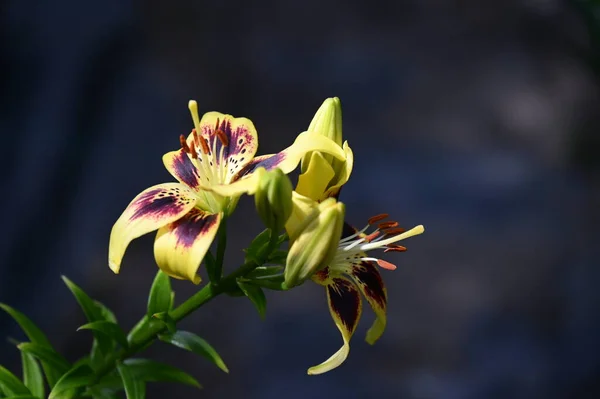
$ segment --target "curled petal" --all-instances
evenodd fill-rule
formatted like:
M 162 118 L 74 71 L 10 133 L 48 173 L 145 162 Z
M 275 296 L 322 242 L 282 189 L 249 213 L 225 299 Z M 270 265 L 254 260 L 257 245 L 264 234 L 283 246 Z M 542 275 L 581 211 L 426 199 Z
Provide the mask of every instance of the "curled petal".
M 175 278 L 189 280 L 196 284 L 200 283 L 201 279 L 196 273 L 218 230 L 222 214 L 211 214 L 195 208 L 178 220 L 159 229 L 154 244 L 154 253 L 157 264 L 167 274 Z
M 192 209 L 196 203 L 195 194 L 187 187 L 178 183 L 165 183 L 148 188 L 134 198 L 112 228 L 109 245 L 109 266 L 115 273 L 119 273 L 122 258 L 129 244 L 132 240 L 161 227 L 180 218 Z
M 295 191 L 292 194 L 292 206 L 293 204 L 292 212 L 285 225 L 285 229 L 289 236 L 291 242 L 293 242 L 301 232 L 311 218 L 312 213 L 318 212 L 318 203 L 310 198 L 302 195 Z
M 299 176 L 298 183 L 295 191 L 316 201 L 322 200 L 331 180 L 335 174 L 331 165 L 320 152 L 313 152 L 310 156 L 307 170 Z
M 373 263 L 363 261 L 352 266 L 351 272 L 351 276 L 357 284 L 360 290 L 370 305 L 376 315 L 376 319 L 371 327 L 367 332 L 366 341 L 372 345 L 380 338 L 384 331 L 386 326 L 387 296 L 387 292 L 379 272 Z
M 163 155 L 163 162 L 166 168 L 171 174 L 174 177 L 180 182 L 193 189 L 198 189 L 200 185 L 200 177 L 197 169 L 191 160 L 189 155 L 182 149 L 169 152 Z
M 353 153 L 347 142 L 344 142 L 343 149 L 346 155 L 346 162 L 340 163 L 339 170 L 335 170 L 336 176 L 336 180 L 331 182 L 332 184 L 327 190 L 323 196 L 323 198 L 336 197 L 338 196 L 342 186 L 349 180 L 353 167 Z
M 217 112 L 207 112 L 202 117 L 197 128 L 199 139 L 204 139 L 211 152 L 214 151 L 215 160 L 216 164 L 223 167 L 227 166 L 225 181 L 230 181 L 233 176 L 252 160 L 258 148 L 258 138 L 256 130 L 251 120 L 241 117 L 237 118 L 230 115 L 224 114 Z M 190 145 L 194 139 L 194 135 L 190 134 L 187 141 Z M 202 146 L 196 143 L 196 148 L 201 152 Z
M 330 312 L 335 323 L 342 335 L 343 341 L 343 346 L 334 354 L 328 359 L 322 363 L 309 369 L 307 374 L 312 375 L 325 373 L 337 367 L 343 363 L 349 354 L 349 341 L 355 330 L 362 311 L 362 304 L 359 292 L 355 285 L 349 280 L 340 277 L 332 279 L 333 283 L 326 287 L 328 296 L 328 301 Z
M 264 167 L 267 171 L 279 167 L 285 174 L 289 173 L 296 168 L 305 154 L 312 151 L 318 151 L 332 155 L 337 159 L 341 160 L 345 160 L 345 154 L 342 148 L 333 141 L 323 136 L 311 134 L 304 132 L 299 135 L 291 146 L 276 154 L 266 155 L 255 158 L 236 174 L 233 180 L 237 180 L 254 172 L 255 168 Z

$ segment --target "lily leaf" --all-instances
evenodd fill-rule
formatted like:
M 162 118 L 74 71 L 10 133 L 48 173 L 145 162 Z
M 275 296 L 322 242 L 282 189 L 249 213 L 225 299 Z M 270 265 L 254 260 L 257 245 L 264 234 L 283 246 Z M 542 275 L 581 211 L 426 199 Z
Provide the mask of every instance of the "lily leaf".
M 266 229 L 256 236 L 250 244 L 244 251 L 246 254 L 245 261 L 253 261 L 257 263 L 261 263 L 262 252 L 267 247 L 270 237 L 270 229 Z
M 175 382 L 193 386 L 198 388 L 202 388 L 198 381 L 193 377 L 185 372 L 175 367 L 158 362 L 146 359 L 129 359 L 124 361 L 125 364 L 136 378 L 151 382 Z
M 39 397 L 31 395 L 15 395 L 13 396 L 3 397 L 3 399 L 39 399 Z
M 284 268 L 283 266 L 259 266 L 249 273 L 245 275 L 245 278 L 250 280 L 255 279 L 266 278 L 274 276 L 281 274 Z
M 89 322 L 103 321 L 105 316 L 100 308 L 93 299 L 88 296 L 82 289 L 67 278 L 67 277 L 62 276 L 63 280 L 75 297 Z M 106 355 L 114 350 L 114 346 L 109 338 L 99 332 L 95 331 L 94 336 L 102 353 Z
M 45 394 L 45 387 L 42 372 L 37 360 L 34 356 L 26 352 L 21 352 L 23 375 L 23 381 L 25 385 L 35 397 L 44 399 Z
M 272 253 L 269 256 L 267 260 L 268 263 L 283 265 L 287 264 L 286 263 L 288 252 L 284 250 L 277 250 Z
M 95 305 L 99 308 L 102 320 L 108 321 L 113 323 L 118 324 L 117 320 L 114 314 L 110 309 L 100 302 L 96 300 L 94 300 Z
M 10 315 L 19 325 L 32 343 L 49 348 L 49 349 L 54 350 L 50 342 L 42 331 L 26 316 L 22 313 L 7 305 L 0 303 L 0 308 Z M 58 372 L 51 367 L 46 362 L 42 361 L 41 363 L 48 382 L 48 386 L 52 387 L 63 373 Z
M 127 348 L 129 344 L 128 343 L 126 335 L 118 324 L 108 321 L 97 321 L 80 326 L 77 330 L 82 330 L 86 329 L 100 332 L 117 342 L 124 348 Z
M 89 366 L 83 364 L 74 367 L 67 371 L 56 384 L 50 393 L 48 399 L 53 399 L 57 398 L 64 399 L 70 399 L 76 396 L 79 388 L 85 387 L 94 381 L 95 375 Z
M 62 375 L 71 367 L 69 362 L 61 355 L 52 349 L 33 343 L 22 343 L 17 345 L 18 349 L 22 351 L 30 354 L 42 361 L 48 364 L 51 368 L 55 370 L 61 375 Z
M 145 397 L 146 385 L 144 381 L 135 377 L 131 370 L 129 370 L 129 367 L 123 364 L 118 364 L 117 367 L 118 371 L 121 376 L 123 383 L 124 388 L 126 393 L 127 399 L 144 399 Z
M 153 282 L 149 295 L 147 309 L 147 314 L 150 318 L 154 314 L 169 311 L 171 307 L 172 295 L 172 290 L 169 276 L 160 270 L 159 270 Z
M 0 366 L 0 383 L 2 384 L 2 388 L 4 392 L 10 395 L 31 395 L 30 390 L 16 376 L 4 367 Z
M 196 335 L 190 332 L 184 331 L 178 331 L 171 334 L 161 335 L 159 338 L 163 341 L 178 347 L 200 355 L 208 359 L 223 371 L 227 373 L 230 372 L 218 353 L 207 341 Z
M 264 319 L 266 312 L 266 298 L 262 288 L 248 283 L 237 281 L 237 284 L 244 293 L 252 302 L 258 311 L 260 316 Z

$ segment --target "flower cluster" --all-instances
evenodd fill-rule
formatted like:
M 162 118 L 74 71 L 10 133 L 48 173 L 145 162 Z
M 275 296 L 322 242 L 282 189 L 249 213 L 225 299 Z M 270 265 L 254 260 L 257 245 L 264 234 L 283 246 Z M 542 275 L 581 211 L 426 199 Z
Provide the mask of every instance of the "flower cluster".
M 353 168 L 354 156 L 348 142 L 342 140 L 341 104 L 338 98 L 328 98 L 319 108 L 306 131 L 299 134 L 291 145 L 279 153 L 256 156 L 258 141 L 256 129 L 250 120 L 216 112 L 207 112 L 200 118 L 195 100 L 188 103 L 194 125 L 189 136 L 180 136 L 180 149 L 163 155 L 163 164 L 178 182 L 164 183 L 148 188 L 134 198 L 114 225 L 110 238 L 108 262 L 111 269 L 118 274 L 127 247 L 133 239 L 157 229 L 153 252 L 158 267 L 169 276 L 198 284 L 202 281 L 197 271 L 204 259 L 210 257 L 210 246 L 243 194 L 254 195 L 257 212 L 268 229 L 277 233 L 284 229 L 288 247 L 280 262 L 285 268 L 277 277 L 283 281 L 280 287 L 286 291 L 309 280 L 324 287 L 332 317 L 342 336 L 343 346 L 326 361 L 309 369 L 308 374 L 320 374 L 338 367 L 348 356 L 350 339 L 355 330 L 362 311 L 362 294 L 376 314 L 376 319 L 365 339 L 371 344 L 378 340 L 386 326 L 387 293 L 378 268 L 394 270 L 394 265 L 370 253 L 378 248 L 386 252 L 407 250 L 396 242 L 424 232 L 423 225 L 406 231 L 384 214 L 372 217 L 364 228 L 356 229 L 345 222 L 345 206 L 339 199 L 341 188 L 349 179 Z M 300 166 L 301 170 L 295 190 L 286 175 Z

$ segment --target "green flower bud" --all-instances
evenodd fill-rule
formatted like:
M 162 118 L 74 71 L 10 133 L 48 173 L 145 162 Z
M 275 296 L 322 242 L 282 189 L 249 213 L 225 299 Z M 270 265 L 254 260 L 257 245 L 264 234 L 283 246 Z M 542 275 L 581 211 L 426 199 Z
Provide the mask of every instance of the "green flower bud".
M 342 234 L 345 212 L 345 205 L 330 197 L 324 201 L 309 215 L 299 228 L 299 233 L 295 236 L 288 253 L 284 275 L 285 283 L 289 288 L 302 283 L 316 272 L 323 269 L 331 263 L 335 257 Z
M 307 130 L 308 133 L 322 135 L 332 140 L 341 147 L 342 145 L 342 116 L 341 103 L 338 97 L 335 97 L 326 99 L 317 111 L 312 120 Z M 301 168 L 302 172 L 305 172 L 309 164 L 311 153 L 307 153 L 302 160 Z M 335 159 L 330 155 L 323 154 L 325 158 L 331 165 Z
M 279 169 L 277 168 L 270 171 L 262 173 L 254 196 L 256 209 L 265 226 L 275 231 L 280 231 L 284 226 L 291 214 L 293 209 L 292 198 L 292 185 L 288 177 Z

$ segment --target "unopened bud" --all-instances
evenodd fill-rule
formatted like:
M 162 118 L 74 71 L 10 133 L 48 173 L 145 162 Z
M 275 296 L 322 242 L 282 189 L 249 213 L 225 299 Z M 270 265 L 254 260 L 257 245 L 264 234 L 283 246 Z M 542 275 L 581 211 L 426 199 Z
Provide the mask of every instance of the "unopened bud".
M 336 254 L 341 236 L 344 222 L 345 208 L 344 204 L 330 197 L 322 202 L 300 227 L 300 231 L 292 243 L 287 257 L 284 275 L 285 282 L 288 287 L 292 287 L 301 283 L 312 276 L 316 272 L 323 269 L 331 263 Z
M 307 131 L 313 134 L 317 134 L 325 136 L 332 140 L 341 147 L 342 145 L 342 116 L 341 103 L 338 97 L 331 98 L 327 98 L 316 112 L 311 122 Z M 301 169 L 303 173 L 307 169 L 310 158 L 310 153 L 303 157 Z M 330 163 L 334 160 L 333 156 L 324 154 L 324 158 Z
M 289 179 L 280 169 L 276 169 L 262 173 L 258 185 L 255 195 L 255 204 L 258 213 L 265 226 L 275 231 L 280 231 L 284 226 L 291 214 L 293 209 L 292 198 L 292 185 Z

